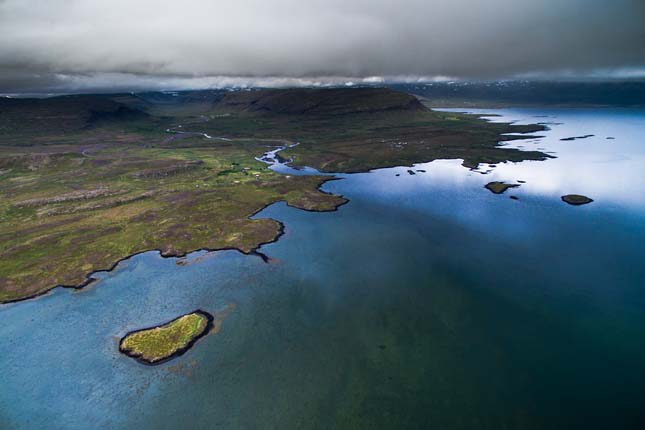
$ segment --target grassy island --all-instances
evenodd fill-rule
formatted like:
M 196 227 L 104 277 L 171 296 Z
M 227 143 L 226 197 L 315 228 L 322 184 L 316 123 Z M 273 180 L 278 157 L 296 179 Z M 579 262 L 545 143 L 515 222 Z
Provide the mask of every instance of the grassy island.
M 203 311 L 197 310 L 162 325 L 131 332 L 121 339 L 119 346 L 121 352 L 146 364 L 159 364 L 184 353 L 201 337 L 208 333 L 212 326 L 213 316 Z
M 310 211 L 331 211 L 347 201 L 344 197 L 321 193 L 319 187 L 332 176 L 293 176 L 277 174 L 255 159 L 272 147 L 300 142 L 282 153 L 296 164 L 330 172 L 364 171 L 380 167 L 406 165 L 442 158 L 463 158 L 465 166 L 505 161 L 543 160 L 546 154 L 501 147 L 497 142 L 519 138 L 506 133 L 535 132 L 544 127 L 490 123 L 471 115 L 431 111 L 409 94 L 382 88 L 345 88 L 233 91 L 191 91 L 169 94 L 158 92 L 127 94 L 61 96 L 41 99 L 0 99 L 0 304 L 36 296 L 57 286 L 82 287 L 92 280 L 87 277 L 94 271 L 109 269 L 124 257 L 150 250 L 159 250 L 163 256 L 180 256 L 198 249 L 236 249 L 248 254 L 279 236 L 283 228 L 276 220 L 249 218 L 266 206 L 279 201 Z
M 518 184 L 508 184 L 503 182 L 495 181 L 489 183 L 485 185 L 485 188 L 496 194 L 500 194 L 504 193 L 507 189 L 511 188 L 515 188 L 521 186 Z

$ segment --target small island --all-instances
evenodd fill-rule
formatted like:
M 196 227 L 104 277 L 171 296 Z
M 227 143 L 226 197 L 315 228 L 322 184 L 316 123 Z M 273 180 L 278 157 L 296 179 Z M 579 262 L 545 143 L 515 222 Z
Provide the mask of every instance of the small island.
M 582 205 L 587 204 L 593 202 L 593 199 L 590 198 L 582 195 L 573 194 L 569 194 L 569 195 L 562 196 L 561 199 L 565 202 L 571 205 Z
M 507 189 L 512 188 L 518 187 L 521 185 L 517 184 L 507 184 L 503 182 L 498 181 L 494 181 L 489 183 L 485 185 L 485 188 L 496 194 L 500 194 L 504 193 Z
M 586 139 L 595 136 L 592 134 L 586 134 L 588 135 L 575 136 L 559 139 L 562 141 L 571 141 L 583 139 Z
M 119 344 L 119 351 L 147 365 L 154 365 L 159 364 L 181 355 L 188 351 L 198 339 L 206 335 L 213 326 L 213 315 L 201 310 L 197 310 L 191 313 L 184 315 L 162 325 L 130 332 L 123 337 Z

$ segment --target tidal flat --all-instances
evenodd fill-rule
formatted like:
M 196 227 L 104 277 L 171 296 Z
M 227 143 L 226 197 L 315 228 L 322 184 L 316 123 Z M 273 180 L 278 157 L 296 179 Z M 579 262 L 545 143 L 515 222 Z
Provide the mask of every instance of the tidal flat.
M 279 241 L 259 247 L 271 264 L 235 250 L 190 253 L 180 260 L 149 252 L 121 261 L 113 271 L 96 273 L 97 283 L 80 290 L 58 289 L 40 298 L 0 306 L 0 343 L 5 346 L 0 357 L 0 421 L 6 428 L 33 429 L 117 428 L 121 429 L 198 428 L 479 428 L 640 428 L 642 410 L 645 316 L 643 304 L 645 220 L 645 151 L 641 138 L 645 130 L 645 111 L 637 109 L 505 109 L 473 112 L 499 114 L 490 120 L 532 123 L 538 117 L 558 124 L 543 132 L 544 138 L 513 141 L 507 148 L 531 149 L 543 146 L 558 158 L 465 169 L 461 160 L 438 160 L 413 166 L 424 174 L 408 175 L 409 165 L 341 176 L 339 180 L 325 182 L 321 190 L 350 200 L 334 212 L 304 212 L 279 201 L 253 216 L 253 220 L 272 218 L 285 225 Z M 119 340 L 131 331 L 168 321 L 199 308 L 220 312 L 236 304 L 217 335 L 204 337 L 188 354 L 155 367 L 143 366 L 118 351 Z M 525 181 L 515 192 L 519 202 L 490 193 L 483 185 L 494 180 L 510 183 Z M 561 202 L 560 196 L 572 193 L 593 196 L 595 203 L 576 208 Z M 582 141 L 559 141 L 564 136 L 596 134 Z

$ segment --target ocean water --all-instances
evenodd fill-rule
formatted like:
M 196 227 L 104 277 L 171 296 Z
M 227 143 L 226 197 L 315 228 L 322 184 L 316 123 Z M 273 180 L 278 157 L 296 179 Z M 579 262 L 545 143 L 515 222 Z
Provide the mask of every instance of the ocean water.
M 645 417 L 645 111 L 632 109 L 504 109 L 476 111 L 500 115 L 490 120 L 550 123 L 542 138 L 514 141 L 510 146 L 548 151 L 558 158 L 540 162 L 504 163 L 471 171 L 460 166 L 460 160 L 441 160 L 414 166 L 415 176 L 402 167 L 349 175 L 325 184 L 323 190 L 345 195 L 351 202 L 332 213 L 310 213 L 276 203 L 255 216 L 276 218 L 285 224 L 285 234 L 278 242 L 262 247 L 272 262 L 230 251 L 191 254 L 184 265 L 151 251 L 125 260 L 113 272 L 98 274 L 100 281 L 80 291 L 58 289 L 37 299 L 0 306 L 0 429 L 156 429 L 303 428 L 310 429 L 643 428 Z M 145 366 L 117 352 L 119 338 L 129 331 L 161 323 L 198 308 L 220 316 L 222 329 L 202 339 L 186 354 L 160 366 Z M 498 196 L 482 186 L 495 180 L 527 182 Z M 596 201 L 576 208 L 560 201 L 561 194 L 583 193 Z M 568 142 L 559 139 L 590 134 L 595 136 Z

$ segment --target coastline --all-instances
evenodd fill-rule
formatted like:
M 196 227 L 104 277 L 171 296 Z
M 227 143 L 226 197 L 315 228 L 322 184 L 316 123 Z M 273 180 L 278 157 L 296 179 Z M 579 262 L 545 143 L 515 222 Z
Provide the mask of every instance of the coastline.
M 262 246 L 277 242 L 281 236 L 285 234 L 285 225 L 281 221 L 271 218 L 265 218 L 277 223 L 278 227 L 276 234 L 272 239 L 260 243 L 251 249 L 246 251 L 236 247 L 227 247 L 213 248 L 201 247 L 181 253 L 165 252 L 159 248 L 151 248 L 135 252 L 121 258 L 105 269 L 94 270 L 86 275 L 86 279 L 82 283 L 74 285 L 55 285 L 40 292 L 28 296 L 12 299 L 0 301 L 0 306 L 35 299 L 48 294 L 55 289 L 60 288 L 76 290 L 80 290 L 99 280 L 92 275 L 101 272 L 112 272 L 120 263 L 138 255 L 149 252 L 156 251 L 163 258 L 182 258 L 192 253 L 203 251 L 207 252 L 226 251 L 230 250 L 239 252 L 244 255 L 256 256 L 262 259 L 266 264 L 270 260 L 269 256 L 259 251 Z M 283 199 L 268 203 L 245 218 L 249 219 L 261 212 L 268 207 L 279 202 L 284 202 L 290 207 L 309 212 L 335 212 L 340 207 L 350 202 L 348 198 L 338 195 L 343 201 L 328 210 L 312 209 L 303 208 L 289 204 Z M 337 177 L 323 178 L 317 188 L 318 191 L 329 195 L 334 195 L 319 189 L 328 181 L 343 179 Z
M 476 170 L 481 163 L 493 163 L 533 161 L 546 161 L 557 157 L 539 150 L 533 151 L 529 151 L 517 149 L 518 153 L 534 153 L 540 155 L 533 158 L 528 157 L 520 160 L 511 160 L 509 156 L 504 160 L 480 161 L 476 163 L 471 163 L 467 157 L 462 158 L 456 157 L 441 157 L 421 158 L 409 164 L 398 163 L 386 164 L 370 168 L 362 168 L 339 171 L 328 171 L 323 167 L 314 167 L 319 173 L 327 175 L 353 174 L 368 173 L 382 169 L 386 169 L 400 167 L 405 167 L 412 168 L 417 164 L 429 163 L 434 161 L 447 159 L 451 160 L 458 159 L 462 161 L 461 165 L 468 170 Z M 497 142 L 490 149 L 498 149 L 502 150 L 507 149 L 505 144 L 530 139 L 544 139 L 545 135 L 536 133 L 546 132 L 551 130 L 550 124 L 542 122 L 537 122 L 526 125 L 534 128 L 523 132 L 518 132 L 502 133 L 497 136 Z M 450 112 L 454 111 L 483 121 L 489 123 L 496 123 L 490 119 L 496 117 L 501 117 L 501 114 L 490 113 L 472 112 L 468 108 L 439 106 L 426 106 L 430 110 L 434 112 Z M 294 168 L 299 169 L 306 167 L 297 164 L 297 156 L 292 156 L 290 164 L 295 165 Z M 502 121 L 501 123 L 506 124 L 510 126 L 515 125 L 514 121 Z M 298 145 L 284 147 L 282 150 L 287 151 Z M 494 107 L 490 109 L 500 109 Z
M 203 251 L 210 252 L 232 250 L 237 251 L 245 255 L 254 255 L 260 257 L 266 264 L 271 259 L 265 254 L 259 251 L 262 246 L 277 242 L 286 230 L 283 223 L 272 218 L 267 218 L 277 223 L 278 227 L 273 238 L 260 243 L 246 251 L 239 248 L 226 246 L 217 248 L 197 247 L 182 253 L 172 252 L 165 252 L 159 248 L 144 249 L 127 255 L 117 260 L 105 269 L 93 270 L 85 275 L 85 280 L 78 284 L 72 285 L 59 284 L 27 296 L 5 300 L 0 300 L 0 305 L 15 303 L 38 298 L 58 288 L 81 290 L 98 280 L 91 275 L 100 272 L 111 272 L 122 262 L 140 254 L 153 251 L 157 251 L 162 258 L 181 258 L 191 253 Z M 422 164 L 441 159 L 456 159 L 454 158 L 439 158 L 433 157 L 429 159 L 422 159 L 407 166 L 402 165 L 401 163 L 370 168 L 339 172 L 328 172 L 324 170 L 317 170 L 322 174 L 331 176 L 322 178 L 315 189 L 319 192 L 335 196 L 320 189 L 327 182 L 344 178 L 332 175 L 367 173 L 378 170 L 399 167 L 407 167 L 412 168 L 417 164 Z M 493 149 L 504 149 L 503 143 L 511 141 L 545 137 L 532 133 L 549 130 L 545 124 L 533 124 L 537 129 L 523 133 L 505 134 L 500 135 Z M 317 209 L 309 209 L 290 204 L 284 199 L 274 201 L 263 206 L 245 218 L 249 219 L 273 204 L 280 202 L 285 202 L 287 206 L 310 212 L 333 212 L 349 202 L 350 200 L 339 194 L 339 197 L 342 201 L 330 209 L 321 210 Z M 289 145 L 279 150 L 287 150 L 297 145 L 285 139 L 261 139 L 268 142 L 285 143 Z M 476 164 L 470 164 L 466 159 L 461 158 L 463 167 L 470 170 L 476 169 L 481 162 Z M 557 157 L 538 151 L 540 155 L 536 160 L 543 161 Z M 175 135 L 190 134 L 205 135 L 205 133 L 197 132 L 171 131 L 166 131 Z M 489 122 L 486 117 L 491 115 L 467 113 L 474 117 Z M 494 162 L 518 162 L 533 159 L 527 158 L 519 161 L 508 160 Z M 296 169 L 301 167 L 292 158 L 288 164 L 296 164 Z M 222 138 L 229 140 L 247 140 L 247 138 Z M 220 137 L 204 136 L 210 139 L 223 139 Z M 526 152 L 518 149 L 519 153 Z

